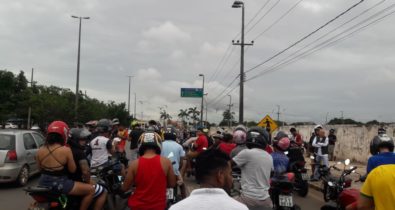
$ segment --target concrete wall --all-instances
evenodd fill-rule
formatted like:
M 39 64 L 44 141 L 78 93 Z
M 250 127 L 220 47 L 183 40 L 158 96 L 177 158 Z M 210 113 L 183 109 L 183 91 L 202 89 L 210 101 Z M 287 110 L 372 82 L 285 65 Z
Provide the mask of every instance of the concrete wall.
M 350 159 L 362 163 L 366 163 L 370 155 L 369 148 L 370 141 L 377 135 L 378 126 L 364 127 L 366 126 L 344 125 L 337 125 L 333 126 L 327 125 L 329 126 L 324 126 L 327 131 L 333 127 L 336 131 L 337 139 L 337 143 L 335 147 L 335 156 L 339 159 Z M 305 142 L 308 142 L 314 127 L 315 126 L 296 126 L 296 128 L 302 136 Z M 387 134 L 391 137 L 395 137 L 395 125 L 391 125 L 387 127 Z M 285 126 L 280 128 L 280 130 L 285 131 L 289 133 L 290 126 Z

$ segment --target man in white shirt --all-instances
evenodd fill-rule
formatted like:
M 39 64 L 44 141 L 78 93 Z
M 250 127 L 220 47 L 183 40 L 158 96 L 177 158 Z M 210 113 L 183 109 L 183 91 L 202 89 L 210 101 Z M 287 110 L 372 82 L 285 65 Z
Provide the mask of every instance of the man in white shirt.
M 328 155 L 328 147 L 329 141 L 328 137 L 325 136 L 325 131 L 322 127 L 318 132 L 318 134 L 313 141 L 312 146 L 314 147 L 314 151 L 316 155 L 315 162 L 315 163 L 319 164 L 324 165 L 327 167 L 329 167 Z M 319 177 L 319 167 L 316 166 L 315 169 L 314 174 L 314 178 L 310 181 L 318 181 Z
M 251 210 L 272 210 L 272 203 L 269 192 L 270 186 L 270 175 L 273 168 L 273 160 L 270 154 L 268 154 L 265 150 L 268 140 L 268 133 L 263 129 L 259 131 L 249 131 L 247 134 L 247 145 L 248 149 L 243 150 L 233 158 L 233 162 L 241 169 L 241 188 L 242 188 L 240 196 L 235 197 L 235 199 L 244 204 Z
M 106 119 L 103 119 L 98 121 L 97 127 L 99 134 L 99 135 L 90 142 L 91 154 L 92 152 L 91 161 L 91 167 L 97 167 L 106 164 L 109 160 L 109 158 L 114 151 L 114 146 L 113 148 L 112 142 L 109 138 L 111 129 L 111 121 Z
M 231 173 L 232 172 L 230 159 L 228 155 L 216 149 L 211 149 L 203 152 L 196 158 L 196 178 L 202 187 L 199 189 L 193 190 L 189 197 L 177 203 L 170 208 L 170 210 L 212 210 L 248 210 L 248 208 L 243 204 L 235 200 L 228 195 L 231 189 L 233 181 Z

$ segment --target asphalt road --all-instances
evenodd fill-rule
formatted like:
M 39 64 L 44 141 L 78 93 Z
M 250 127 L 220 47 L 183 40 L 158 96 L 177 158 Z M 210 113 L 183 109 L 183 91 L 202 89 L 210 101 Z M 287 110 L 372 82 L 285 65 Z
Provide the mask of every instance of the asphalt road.
M 9 184 L 0 184 L 0 209 L 5 210 L 25 210 L 32 201 L 31 197 L 24 192 L 22 187 L 17 187 L 13 185 Z M 308 195 L 306 198 L 302 198 L 296 195 L 294 197 L 296 204 L 300 206 L 302 210 L 319 210 L 324 203 L 321 193 L 311 188 Z M 29 182 L 28 186 L 32 186 L 37 185 L 38 181 L 38 176 L 32 178 Z M 192 181 L 188 180 L 189 191 L 198 186 L 192 183 Z

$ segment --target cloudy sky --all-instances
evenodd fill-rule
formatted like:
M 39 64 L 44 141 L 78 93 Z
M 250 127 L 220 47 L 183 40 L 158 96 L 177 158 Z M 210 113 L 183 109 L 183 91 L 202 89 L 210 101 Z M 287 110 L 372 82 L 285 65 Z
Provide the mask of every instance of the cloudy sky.
M 78 21 L 70 15 L 89 16 L 91 20 L 83 20 L 82 35 L 80 88 L 89 95 L 104 101 L 126 102 L 128 91 L 128 75 L 132 75 L 132 93 L 137 92 L 137 112 L 139 117 L 144 111 L 144 118 L 158 118 L 159 107 L 166 105 L 169 113 L 176 117 L 179 109 L 194 106 L 200 107 L 200 99 L 180 98 L 180 87 L 200 87 L 202 82 L 198 75 L 205 74 L 209 121 L 219 121 L 229 99 L 226 94 L 231 94 L 237 116 L 238 102 L 238 80 L 226 89 L 239 72 L 240 47 L 230 45 L 232 39 L 240 39 L 241 10 L 231 8 L 232 0 L 156 0 L 132 1 L 116 0 L 109 1 L 89 0 L 0 0 L 0 68 L 17 72 L 23 69 L 29 78 L 31 67 L 35 68 L 35 79 L 39 84 L 60 86 L 75 90 L 78 31 Z M 394 0 L 367 0 L 294 47 L 257 68 L 248 72 L 245 90 L 245 120 L 258 120 L 267 114 L 275 115 L 277 104 L 281 106 L 281 118 L 289 122 L 302 121 L 325 122 L 325 118 L 340 117 L 342 110 L 345 117 L 365 121 L 376 119 L 383 121 L 395 121 L 394 103 L 395 63 L 394 51 L 395 15 L 385 16 L 395 11 Z M 245 61 L 245 71 L 249 70 L 291 45 L 361 0 L 245 0 L 246 12 L 246 41 L 255 41 L 254 46 L 246 48 Z M 131 111 L 133 111 L 134 95 L 131 99 Z

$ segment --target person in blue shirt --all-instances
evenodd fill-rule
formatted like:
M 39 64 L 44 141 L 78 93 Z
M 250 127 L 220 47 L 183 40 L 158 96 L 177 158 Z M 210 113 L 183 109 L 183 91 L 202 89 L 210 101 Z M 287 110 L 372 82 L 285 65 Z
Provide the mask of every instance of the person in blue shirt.
M 374 169 L 379 166 L 389 164 L 395 164 L 395 162 L 394 143 L 392 139 L 383 139 L 376 143 L 378 154 L 371 156 L 368 160 L 367 170 L 367 174 L 368 174 Z
M 284 132 L 280 131 L 276 136 L 273 141 L 274 151 L 271 155 L 273 160 L 274 173 L 274 177 L 280 177 L 284 175 L 288 170 L 289 163 L 289 159 L 285 153 L 283 152 L 287 151 L 290 145 L 290 141 L 288 137 Z
M 181 197 L 184 198 L 186 197 L 186 191 L 181 174 L 180 173 L 180 167 L 182 166 L 184 158 L 185 158 L 185 152 L 182 146 L 176 142 L 177 136 L 177 134 L 175 128 L 169 126 L 165 131 L 164 136 L 164 140 L 162 144 L 161 156 L 168 158 L 171 162 L 173 166 L 174 173 L 177 177 L 177 184 L 180 186 L 181 190 Z

